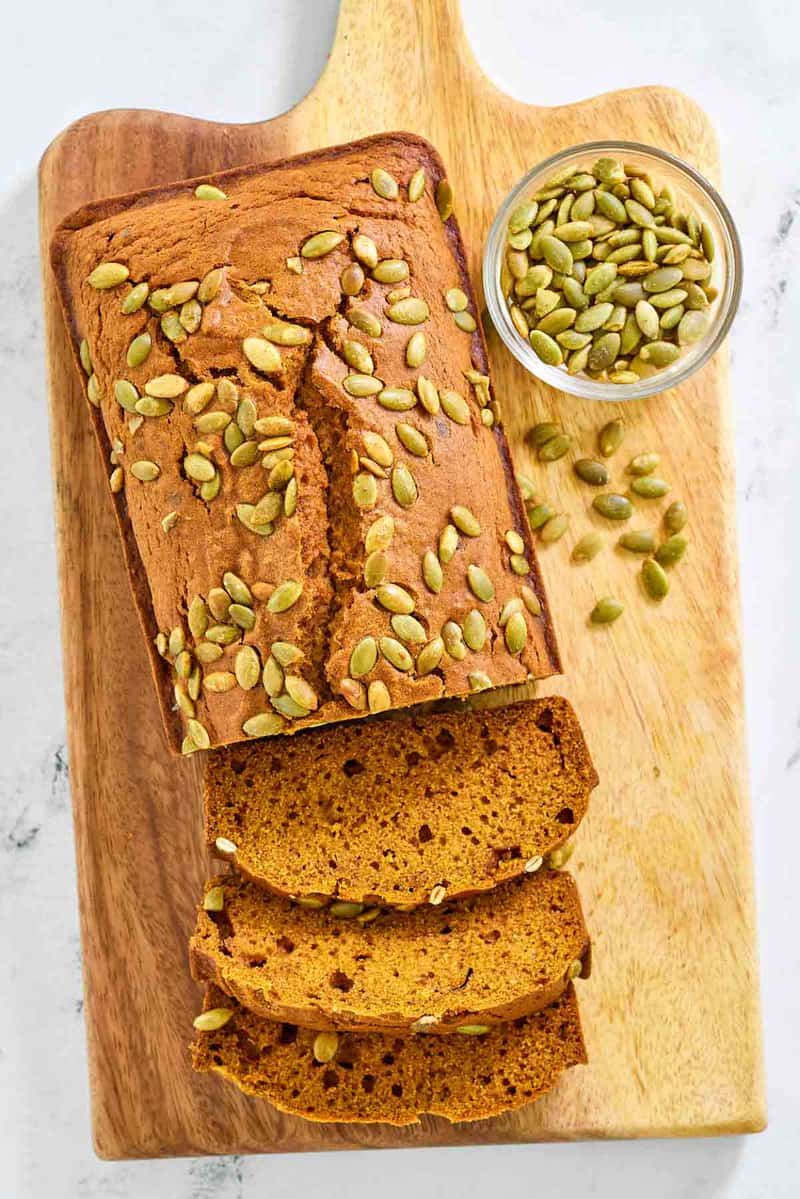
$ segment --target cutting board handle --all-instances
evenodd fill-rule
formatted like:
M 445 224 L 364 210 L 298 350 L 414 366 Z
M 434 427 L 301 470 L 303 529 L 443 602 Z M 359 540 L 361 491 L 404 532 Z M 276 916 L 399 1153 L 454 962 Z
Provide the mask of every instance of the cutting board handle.
M 464 31 L 459 0 L 368 0 L 341 0 L 334 41 L 326 67 L 312 94 L 318 102 L 326 95 L 341 103 L 345 96 L 356 105 L 361 97 L 380 95 L 388 89 L 408 89 L 413 96 L 419 88 L 441 92 L 447 84 L 453 85 L 454 66 L 464 76 L 482 75 Z

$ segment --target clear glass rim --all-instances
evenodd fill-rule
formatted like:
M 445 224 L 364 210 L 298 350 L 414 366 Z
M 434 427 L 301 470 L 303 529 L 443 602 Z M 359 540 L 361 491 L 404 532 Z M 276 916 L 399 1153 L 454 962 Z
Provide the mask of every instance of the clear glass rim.
M 499 207 L 486 239 L 484 248 L 482 279 L 487 310 L 497 332 L 514 357 L 532 374 L 555 389 L 583 398 L 611 402 L 620 402 L 643 399 L 679 385 L 707 363 L 726 338 L 740 302 L 742 287 L 742 250 L 738 232 L 729 209 L 713 185 L 696 169 L 671 152 L 642 143 L 618 140 L 583 142 L 562 150 L 539 163 L 522 178 L 507 195 Z M 726 238 L 729 261 L 726 266 L 723 294 L 719 297 L 721 316 L 712 334 L 703 344 L 696 356 L 679 360 L 676 364 L 634 384 L 613 384 L 597 382 L 543 363 L 520 337 L 511 323 L 508 308 L 502 297 L 500 273 L 509 210 L 523 192 L 527 191 L 536 178 L 555 169 L 566 159 L 603 152 L 629 152 L 662 161 L 675 171 L 688 177 L 703 194 L 715 212 Z

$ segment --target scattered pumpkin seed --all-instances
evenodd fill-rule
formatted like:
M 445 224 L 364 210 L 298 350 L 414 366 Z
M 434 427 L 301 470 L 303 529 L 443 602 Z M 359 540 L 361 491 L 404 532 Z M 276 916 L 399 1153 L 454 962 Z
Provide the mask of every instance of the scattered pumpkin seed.
M 668 533 L 672 534 L 679 533 L 686 525 L 688 518 L 688 512 L 685 504 L 681 501 L 674 501 L 667 509 L 662 520 Z
M 643 585 L 647 593 L 652 599 L 660 601 L 666 596 L 669 590 L 669 578 L 661 565 L 654 559 L 648 559 L 642 564 L 641 575 Z
M 635 477 L 631 482 L 630 486 L 632 491 L 637 495 L 641 497 L 650 499 L 663 497 L 670 489 L 669 485 L 665 480 L 659 479 L 649 474 L 639 477 Z
M 545 522 L 540 531 L 540 537 L 543 542 L 548 543 L 552 543 L 560 539 L 567 530 L 569 523 L 569 516 L 563 513 L 554 516 Z
M 627 467 L 628 473 L 637 476 L 645 476 L 651 474 L 658 466 L 660 462 L 660 456 L 655 453 L 645 453 L 636 456 L 630 462 Z
M 629 499 L 623 495 L 612 493 L 605 493 L 595 497 L 592 504 L 593 508 L 601 515 L 610 520 L 620 521 L 629 519 L 633 512 L 633 507 Z
M 604 597 L 597 602 L 590 615 L 591 622 L 595 624 L 604 624 L 614 622 L 623 612 L 623 606 L 619 601 L 612 597 Z
M 453 212 L 453 191 L 452 187 L 447 179 L 443 178 L 438 182 L 435 192 L 435 201 L 438 213 L 443 222 L 448 220 Z
M 688 544 L 687 539 L 680 534 L 673 534 L 660 545 L 654 555 L 655 560 L 662 568 L 668 568 L 678 563 L 684 555 Z
M 652 555 L 655 549 L 655 537 L 650 531 L 642 530 L 632 530 L 624 533 L 619 539 L 618 544 L 624 549 L 632 553 Z
M 609 480 L 608 470 L 603 464 L 595 460 L 583 458 L 576 461 L 573 466 L 574 473 L 584 482 L 592 486 L 606 486 Z
M 571 556 L 572 560 L 580 563 L 592 561 L 602 549 L 604 544 L 603 537 L 597 532 L 593 531 L 586 534 L 577 542 L 573 548 Z
M 598 435 L 598 446 L 603 457 L 609 457 L 613 455 L 620 446 L 624 438 L 624 426 L 621 420 L 616 419 L 609 422 L 602 427 Z
M 571 436 L 565 433 L 560 433 L 544 443 L 538 450 L 538 456 L 541 461 L 550 462 L 556 461 L 565 455 L 571 447 L 572 441 Z

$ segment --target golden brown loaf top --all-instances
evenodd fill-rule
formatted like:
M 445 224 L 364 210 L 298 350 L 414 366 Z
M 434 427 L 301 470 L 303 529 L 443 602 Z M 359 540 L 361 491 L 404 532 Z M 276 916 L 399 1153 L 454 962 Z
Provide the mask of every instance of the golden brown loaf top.
M 409 134 L 391 134 L 285 161 L 100 202 L 71 216 L 55 235 L 52 257 L 70 336 L 84 370 L 95 430 L 102 448 L 169 735 L 185 752 L 551 674 L 560 666 L 528 530 L 487 373 L 487 358 L 457 225 L 448 211 L 442 164 L 430 144 Z
M 550 696 L 491 711 L 409 714 L 310 731 L 299 737 L 230 748 L 208 756 L 204 793 L 207 843 L 213 853 L 235 863 L 240 872 L 281 895 L 332 896 L 348 901 L 412 906 L 485 891 L 538 865 L 538 860 L 562 844 L 581 822 L 597 777 L 576 716 L 566 699 Z
M 563 991 L 571 978 L 588 972 L 589 941 L 575 884 L 567 873 L 542 869 L 530 877 L 508 882 L 487 895 L 417 909 L 407 913 L 340 903 L 324 910 L 309 910 L 231 874 L 208 882 L 189 951 L 195 979 L 213 982 L 257 1015 L 310 1028 L 360 1031 L 417 1030 L 446 1034 L 463 1025 L 492 1025 L 527 1015 L 551 1004 Z
M 206 994 L 205 1009 L 228 1021 L 213 1031 L 198 1032 L 192 1051 L 195 1070 L 216 1072 L 248 1094 L 265 1099 L 280 1110 L 319 1122 L 381 1122 L 400 1126 L 414 1123 L 425 1113 L 442 1116 L 453 1122 L 486 1118 L 527 1105 L 550 1089 L 564 1070 L 587 1061 L 574 989 L 571 985 L 551 1007 L 480 1035 L 430 1036 L 416 1033 L 405 1037 L 383 1033 L 317 1033 L 258 1017 L 212 986 Z

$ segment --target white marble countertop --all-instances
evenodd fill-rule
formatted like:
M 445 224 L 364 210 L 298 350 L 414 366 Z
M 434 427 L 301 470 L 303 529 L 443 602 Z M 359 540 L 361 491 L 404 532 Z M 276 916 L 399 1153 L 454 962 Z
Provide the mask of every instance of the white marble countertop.
M 5 908 L 0 979 L 0 1091 L 2 1095 L 0 1198 L 223 1199 L 362 1196 L 575 1194 L 635 1199 L 781 1199 L 798 1194 L 800 1171 L 797 990 L 800 978 L 794 851 L 800 841 L 800 650 L 798 635 L 800 456 L 796 365 L 800 335 L 800 144 L 800 10 L 777 0 L 676 0 L 644 10 L 590 0 L 555 6 L 521 0 L 462 0 L 467 30 L 484 70 L 502 89 L 533 103 L 562 103 L 621 86 L 666 82 L 691 94 L 710 114 L 720 134 L 726 195 L 742 233 L 746 265 L 744 298 L 732 341 L 746 675 L 770 1118 L 766 1134 L 741 1139 L 513 1147 L 337 1155 L 102 1164 L 91 1151 L 74 870 L 61 672 L 36 223 L 36 163 L 46 145 L 69 121 L 98 108 L 143 105 L 214 119 L 251 122 L 280 112 L 304 95 L 320 71 L 332 39 L 337 0 L 230 0 L 224 5 L 141 0 L 133 7 L 86 0 L 78 6 L 33 0 L 6 10 L 1 90 L 4 121 L 0 222 L 2 274 L 0 336 L 5 417 L 0 534 L 0 691 L 3 713 L 0 767 L 0 894 Z M 140 34 L 159 30 L 160 58 L 142 56 Z M 536 48 L 563 44 L 567 55 Z

